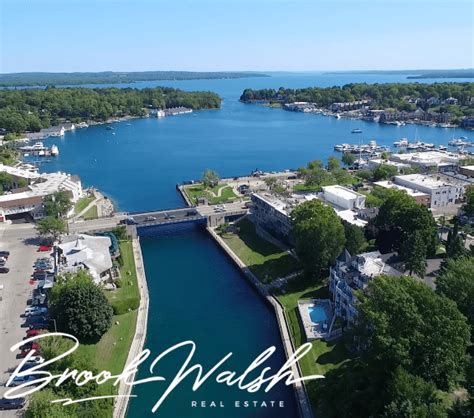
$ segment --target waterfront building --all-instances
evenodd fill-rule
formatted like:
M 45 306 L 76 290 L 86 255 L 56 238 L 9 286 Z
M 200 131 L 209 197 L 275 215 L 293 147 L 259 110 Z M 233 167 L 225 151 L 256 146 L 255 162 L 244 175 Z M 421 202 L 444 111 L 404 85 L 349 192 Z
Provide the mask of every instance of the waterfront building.
M 331 104 L 329 108 L 331 111 L 335 112 L 353 110 L 361 109 L 366 107 L 370 105 L 371 101 L 370 99 L 363 99 L 365 100 L 361 100 L 349 102 L 336 102 Z
M 292 103 L 286 103 L 283 108 L 284 110 L 300 112 L 307 113 L 319 111 L 315 104 L 306 102 L 294 102 Z
M 432 176 L 420 174 L 409 174 L 411 175 L 395 176 L 394 179 L 394 183 L 416 191 L 422 192 L 430 196 L 430 208 L 437 208 L 460 203 L 464 195 L 466 184 L 454 178 L 438 175 Z
M 393 166 L 397 168 L 397 172 L 399 173 L 405 169 L 410 168 L 410 164 L 395 161 L 380 159 L 382 158 L 375 158 L 377 159 L 372 159 L 368 161 L 368 167 L 371 171 L 375 169 L 381 165 L 386 165 Z
M 330 268 L 329 289 L 331 294 L 334 311 L 336 315 L 347 322 L 349 326 L 355 322 L 357 317 L 357 298 L 355 294 L 356 291 L 364 291 L 371 280 L 376 277 L 382 275 L 399 276 L 401 273 L 386 263 L 390 255 L 383 255 L 378 251 L 363 253 L 352 257 L 346 249 L 338 258 L 334 266 Z
M 58 247 L 60 272 L 76 272 L 81 269 L 86 269 L 90 274 L 96 284 L 103 284 L 112 281 L 115 276 L 112 270 L 113 266 L 112 259 L 109 248 L 113 245 L 109 236 L 95 236 L 80 234 L 74 235 L 66 236 Z
M 427 151 L 423 152 L 419 152 L 400 154 L 393 154 L 389 157 L 391 161 L 398 162 L 411 165 L 411 166 L 418 167 L 424 170 L 434 169 L 441 172 L 458 170 L 457 169 L 459 162 L 459 157 L 455 154 L 447 152 L 433 151 Z
M 459 168 L 459 174 L 463 175 L 469 178 L 474 178 L 474 165 L 469 165 L 471 166 L 464 166 Z
M 395 183 L 391 181 L 379 181 L 374 183 L 375 186 L 381 187 L 387 189 L 393 189 L 405 192 L 407 194 L 415 199 L 418 204 L 428 207 L 431 207 L 431 195 L 427 193 L 422 192 L 418 190 L 412 189 Z
M 9 192 L 0 196 L 0 222 L 4 222 L 8 216 L 23 214 L 32 216 L 33 219 L 40 219 L 44 216 L 43 207 L 43 199 L 47 196 L 59 191 L 66 191 L 69 195 L 73 204 L 81 198 L 83 193 L 81 182 L 78 176 L 72 176 L 68 174 L 60 172 L 52 173 L 39 173 L 27 165 L 21 165 L 15 167 L 0 165 L 0 172 L 4 172 L 10 174 L 13 179 L 15 188 Z M 26 180 L 27 186 L 18 189 L 18 183 L 20 179 Z
M 66 130 L 63 125 L 58 125 L 60 126 L 55 126 L 48 128 L 41 129 L 39 133 L 43 138 L 50 137 L 59 137 L 64 136 Z

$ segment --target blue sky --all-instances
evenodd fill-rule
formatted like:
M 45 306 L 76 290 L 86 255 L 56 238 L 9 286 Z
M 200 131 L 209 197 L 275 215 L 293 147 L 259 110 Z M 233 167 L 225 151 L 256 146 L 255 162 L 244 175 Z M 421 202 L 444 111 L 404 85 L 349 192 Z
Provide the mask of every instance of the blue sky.
M 0 72 L 41 71 L 93 71 L 192 70 L 201 71 L 224 70 L 303 71 L 371 69 L 474 68 L 473 35 L 473 3 L 469 0 L 386 0 L 188 0 L 0 0 Z

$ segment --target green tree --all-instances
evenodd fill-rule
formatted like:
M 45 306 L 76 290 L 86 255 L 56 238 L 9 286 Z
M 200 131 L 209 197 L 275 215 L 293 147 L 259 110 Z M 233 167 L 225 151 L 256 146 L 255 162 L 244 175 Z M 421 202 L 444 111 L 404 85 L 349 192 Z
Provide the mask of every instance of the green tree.
M 332 156 L 328 158 L 328 163 L 327 167 L 329 171 L 334 171 L 340 169 L 340 162 L 336 157 Z
M 93 283 L 92 279 L 86 271 L 82 270 L 71 276 L 67 276 L 58 282 L 53 289 L 50 300 L 50 312 L 52 317 L 55 318 L 59 330 L 72 334 L 81 341 L 98 341 L 103 334 L 110 328 L 112 319 L 113 311 L 108 300 L 101 289 Z
M 381 207 L 374 223 L 377 230 L 377 245 L 382 253 L 401 250 L 402 243 L 406 241 L 413 232 L 419 231 L 426 246 L 427 254 L 431 255 L 435 254 L 437 241 L 437 228 L 436 223 L 430 211 L 425 207 L 420 205 L 411 197 L 402 191 L 391 190 Z
M 452 300 L 456 303 L 459 310 L 466 316 L 474 334 L 474 257 L 467 257 L 469 258 L 449 259 L 436 280 L 436 292 Z
M 416 274 L 418 277 L 423 278 L 426 271 L 427 261 L 426 263 L 427 252 L 426 245 L 420 232 L 421 231 L 414 231 L 413 233 L 409 234 L 408 239 L 402 243 L 401 248 L 401 254 L 405 262 L 405 268 L 409 270 L 409 275 Z
M 364 234 L 364 230 L 358 226 L 354 225 L 344 222 L 345 240 L 346 238 L 345 247 L 349 252 L 352 255 L 358 254 L 360 252 L 367 246 L 367 241 Z
M 468 186 L 465 193 L 466 198 L 466 202 L 463 207 L 463 209 L 468 216 L 474 216 L 474 186 Z
M 295 243 L 296 251 L 307 271 L 313 274 L 319 274 L 322 269 L 326 269 L 332 264 L 343 249 L 345 243 L 344 228 L 339 218 L 331 207 L 326 206 L 320 201 L 315 199 L 301 204 L 294 209 L 292 213 L 292 229 L 291 233 Z
M 205 187 L 213 187 L 217 186 L 218 182 L 219 182 L 220 178 L 217 172 L 209 169 L 206 169 L 203 174 L 202 177 L 202 183 L 203 183 Z
M 466 256 L 468 251 L 465 247 L 464 240 L 459 233 L 459 228 L 458 219 L 454 217 L 454 224 L 453 229 L 449 231 L 446 243 L 446 257 L 454 259 L 460 258 Z
M 74 404 L 70 406 L 63 406 L 57 403 L 51 403 L 59 397 L 49 388 L 45 388 L 40 391 L 34 393 L 29 400 L 27 410 L 25 414 L 25 418 L 69 418 L 75 415 L 76 407 Z
M 45 197 L 43 203 L 44 207 L 44 211 L 47 216 L 56 217 L 61 217 L 65 216 L 72 207 L 72 203 L 69 194 L 65 191 L 58 191 L 54 193 Z
M 36 227 L 38 234 L 44 237 L 50 237 L 56 240 L 61 236 L 59 235 L 65 234 L 67 230 L 67 226 L 64 220 L 49 216 L 37 221 Z
M 389 179 L 396 175 L 397 175 L 397 168 L 394 166 L 386 164 L 382 164 L 373 170 L 373 177 L 374 181 L 388 180 Z
M 358 295 L 358 323 L 354 331 L 355 338 L 359 341 L 364 341 L 363 357 L 372 373 L 382 375 L 388 372 L 393 372 L 398 366 L 402 366 L 413 374 L 435 384 L 440 389 L 447 390 L 450 386 L 455 384 L 463 370 L 466 358 L 466 350 L 470 342 L 470 330 L 466 320 L 453 301 L 434 292 L 425 285 L 409 277 L 400 277 L 380 276 L 369 282 L 367 291 Z
M 397 367 L 389 384 L 388 391 L 388 396 L 389 402 L 384 409 L 383 418 L 440 418 L 447 417 L 447 412 L 438 395 L 436 386 L 432 383 L 426 381 L 420 377 L 411 374 L 401 367 Z
M 347 152 L 343 153 L 341 160 L 347 166 L 351 166 L 355 163 L 356 159 L 356 157 L 352 154 Z

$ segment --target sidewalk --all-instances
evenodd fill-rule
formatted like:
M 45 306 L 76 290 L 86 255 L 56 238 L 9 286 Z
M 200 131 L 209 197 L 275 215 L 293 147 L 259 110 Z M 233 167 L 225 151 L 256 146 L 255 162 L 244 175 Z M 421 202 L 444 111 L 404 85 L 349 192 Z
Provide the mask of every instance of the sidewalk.
M 134 338 L 130 347 L 129 354 L 127 358 L 126 364 L 128 364 L 143 350 L 146 338 L 149 301 L 149 297 L 148 290 L 139 238 L 135 236 L 132 240 L 133 250 L 138 283 L 140 294 L 140 305 L 138 310 L 136 326 Z M 126 384 L 122 381 L 119 387 L 118 393 L 119 397 L 115 401 L 113 418 L 124 418 L 126 415 L 129 399 L 131 396 L 132 387 Z

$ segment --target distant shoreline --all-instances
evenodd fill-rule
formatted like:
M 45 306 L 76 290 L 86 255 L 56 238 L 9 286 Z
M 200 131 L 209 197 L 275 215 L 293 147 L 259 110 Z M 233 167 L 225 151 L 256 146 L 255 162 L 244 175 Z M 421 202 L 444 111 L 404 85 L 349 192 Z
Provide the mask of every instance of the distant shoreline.
M 55 86 L 75 86 L 87 84 L 132 84 L 140 82 L 155 81 L 175 81 L 192 80 L 215 79 L 230 79 L 256 77 L 269 77 L 268 74 L 257 72 L 198 72 L 176 71 L 148 71 L 144 72 L 92 72 L 70 73 L 31 72 L 25 73 L 10 73 L 0 74 L 0 88 L 13 88 Z

